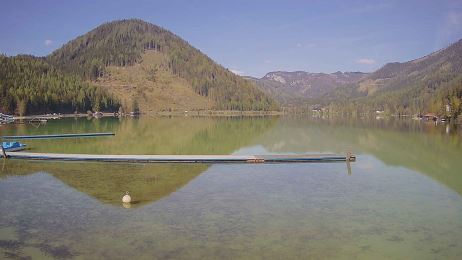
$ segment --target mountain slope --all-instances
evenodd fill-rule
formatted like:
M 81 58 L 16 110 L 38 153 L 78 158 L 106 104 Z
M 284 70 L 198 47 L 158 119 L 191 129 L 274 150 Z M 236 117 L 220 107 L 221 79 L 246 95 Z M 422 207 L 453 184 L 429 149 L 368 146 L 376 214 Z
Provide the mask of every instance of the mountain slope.
M 459 41 L 446 48 L 421 58 L 403 63 L 396 62 L 387 64 L 380 69 L 370 74 L 358 83 L 347 88 L 341 89 L 337 89 L 330 93 L 327 93 L 323 98 L 329 100 L 349 102 L 353 101 L 364 110 L 384 109 L 394 113 L 422 113 L 426 111 L 431 111 L 443 115 L 455 117 L 462 112 L 460 106 L 462 95 L 462 40 Z M 445 105 L 449 105 L 452 108 L 447 109 Z
M 212 109 L 214 104 L 210 98 L 196 93 L 187 80 L 174 75 L 164 66 L 166 58 L 162 53 L 150 50 L 146 50 L 142 56 L 142 60 L 134 65 L 121 67 L 117 66 L 107 66 L 103 75 L 95 80 L 94 83 L 117 96 L 125 106 L 126 110 L 132 110 L 134 99 L 138 103 L 140 110 L 146 112 L 169 110 Z
M 336 72 L 331 74 L 321 73 L 312 73 L 301 71 L 290 72 L 278 71 L 276 72 L 269 72 L 262 79 L 251 78 L 247 78 L 253 81 L 264 91 L 278 100 L 282 104 L 295 104 L 302 103 L 308 99 L 317 99 L 325 95 L 335 89 L 340 87 L 344 87 L 358 82 L 368 74 L 360 72 Z
M 205 55 L 171 32 L 152 24 L 139 20 L 132 19 L 111 22 L 102 25 L 84 35 L 78 37 L 52 53 L 47 58 L 52 64 L 66 71 L 75 73 L 104 87 L 121 99 L 124 105 L 128 110 L 132 102 L 138 102 L 142 109 L 148 110 L 171 109 L 203 109 L 208 108 L 217 109 L 264 110 L 277 109 L 277 104 L 269 97 L 252 84 L 219 65 Z

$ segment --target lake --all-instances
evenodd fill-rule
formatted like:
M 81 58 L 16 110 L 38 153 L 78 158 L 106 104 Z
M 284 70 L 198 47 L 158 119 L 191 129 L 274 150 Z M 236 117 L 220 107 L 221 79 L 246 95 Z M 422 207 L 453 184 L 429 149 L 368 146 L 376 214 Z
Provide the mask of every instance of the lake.
M 319 258 L 340 259 L 462 259 L 462 132 L 454 126 L 395 119 L 316 119 L 308 117 L 283 116 L 276 117 L 159 117 L 49 120 L 45 126 L 19 125 L 0 126 L 1 135 L 101 132 L 115 132 L 115 137 L 42 140 L 28 140 L 24 141 L 33 152 L 93 153 L 98 154 L 291 154 L 331 152 L 343 154 L 351 150 L 357 157 L 349 172 L 346 163 L 242 164 L 139 164 L 84 162 L 33 162 L 13 160 L 2 161 L 0 177 L 0 258 L 20 258 L 133 259 L 173 258 L 178 259 L 256 258 L 267 259 Z M 120 200 L 128 190 L 134 203 L 125 206 Z

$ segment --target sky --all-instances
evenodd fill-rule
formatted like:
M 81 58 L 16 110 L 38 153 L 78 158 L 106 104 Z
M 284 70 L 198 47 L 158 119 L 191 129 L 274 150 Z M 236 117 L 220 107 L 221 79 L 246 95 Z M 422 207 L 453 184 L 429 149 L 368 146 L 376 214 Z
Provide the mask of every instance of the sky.
M 220 64 L 238 74 L 260 77 L 271 71 L 295 71 L 300 70 L 312 72 L 360 71 L 371 72 L 390 62 L 402 62 L 418 58 L 445 47 L 462 38 L 462 0 L 368 1 L 347 0 L 329 1 L 311 1 L 235 0 L 231 1 L 209 0 L 169 1 L 87 0 L 71 1 L 1 0 L 0 5 L 0 53 L 10 56 L 21 54 L 46 55 L 76 37 L 89 31 L 102 23 L 120 19 L 137 18 L 153 23 L 171 31 L 184 39 Z

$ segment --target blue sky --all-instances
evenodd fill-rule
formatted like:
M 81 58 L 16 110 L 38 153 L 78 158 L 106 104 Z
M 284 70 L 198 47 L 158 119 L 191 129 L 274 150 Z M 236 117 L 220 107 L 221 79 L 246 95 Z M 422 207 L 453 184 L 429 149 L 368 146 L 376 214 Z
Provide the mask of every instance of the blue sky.
M 90 30 L 104 22 L 127 18 L 139 18 L 166 28 L 183 38 L 222 65 L 240 74 L 260 77 L 270 71 L 281 70 L 291 71 L 300 70 L 315 72 L 356 71 L 372 71 L 391 61 L 405 61 L 417 58 L 444 47 L 462 38 L 462 0 L 406 1 L 270 1 L 235 0 L 231 1 L 176 1 L 126 1 L 116 0 L 42 1 L 2 0 L 0 4 L 0 52 L 9 55 L 24 53 L 42 56 L 48 54 L 68 41 Z

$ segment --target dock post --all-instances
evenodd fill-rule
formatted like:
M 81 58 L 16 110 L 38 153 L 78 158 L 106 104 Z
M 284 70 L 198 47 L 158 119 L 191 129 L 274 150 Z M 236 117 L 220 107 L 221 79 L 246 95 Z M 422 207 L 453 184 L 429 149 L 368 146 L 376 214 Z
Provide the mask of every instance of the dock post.
M 7 159 L 7 155 L 4 148 L 3 147 L 3 143 L 0 142 L 0 147 L 2 151 L 3 158 L 6 160 Z
M 352 155 L 351 151 L 347 151 L 346 157 L 346 161 L 348 173 L 348 175 L 352 175 L 352 172 L 350 163 Z

